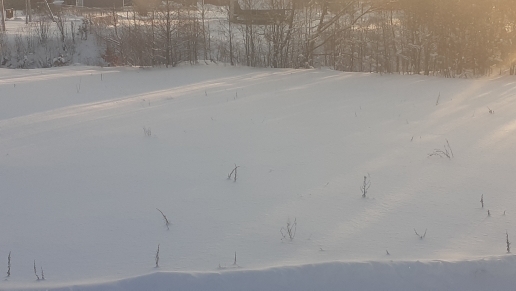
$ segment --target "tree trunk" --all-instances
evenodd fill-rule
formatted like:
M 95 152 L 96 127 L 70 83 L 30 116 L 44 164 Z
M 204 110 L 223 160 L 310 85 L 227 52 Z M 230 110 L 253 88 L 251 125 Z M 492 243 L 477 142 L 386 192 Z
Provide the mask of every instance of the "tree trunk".
M 2 27 L 1 26 L 2 31 L 6 32 L 5 17 L 4 0 L 0 0 L 0 4 L 1 20 L 1 25 Z
M 167 68 L 170 66 L 171 40 L 171 25 L 170 8 L 170 4 L 169 0 L 167 0 L 166 3 L 166 29 L 166 45 L 165 43 L 166 49 L 166 66 Z

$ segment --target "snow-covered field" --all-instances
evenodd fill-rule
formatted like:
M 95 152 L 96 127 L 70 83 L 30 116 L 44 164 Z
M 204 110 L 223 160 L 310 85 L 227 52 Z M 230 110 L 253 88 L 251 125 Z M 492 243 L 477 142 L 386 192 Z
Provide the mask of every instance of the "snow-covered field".
M 507 253 L 506 231 L 510 241 L 516 241 L 516 150 L 516 79 L 509 77 L 471 80 L 410 76 L 345 73 L 326 70 L 254 69 L 213 65 L 164 69 L 70 67 L 39 70 L 0 70 L 0 271 L 6 276 L 11 251 L 11 276 L 0 282 L 0 290 L 407 290 L 510 290 L 516 286 L 516 257 Z M 283 239 L 280 231 L 289 221 L 298 223 L 294 239 Z M 371 184 L 364 199 L 360 190 L 365 175 Z M 428 156 L 437 150 L 448 151 L 450 157 Z M 35 280 L 34 260 L 39 277 L 43 268 L 45 280 Z M 237 164 L 237 181 L 227 177 Z M 159 268 L 155 268 L 155 256 L 159 244 Z M 157 207 L 168 217 L 169 229 Z

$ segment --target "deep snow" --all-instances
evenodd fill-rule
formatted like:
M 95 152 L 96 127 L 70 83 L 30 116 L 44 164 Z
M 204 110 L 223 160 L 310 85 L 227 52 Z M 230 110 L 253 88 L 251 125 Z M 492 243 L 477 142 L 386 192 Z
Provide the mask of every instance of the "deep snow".
M 67 290 L 265 290 L 341 290 L 347 286 L 354 290 L 485 290 L 485 285 L 503 291 L 516 284 L 516 260 L 506 252 L 506 230 L 516 241 L 514 190 L 515 140 L 516 84 L 513 77 L 471 80 L 310 70 L 236 68 L 214 65 L 161 69 L 71 67 L 40 70 L 0 70 L 0 182 L 2 186 L 0 209 L 0 246 L 1 270 L 7 271 L 7 254 L 12 251 L 11 277 L 0 283 L 0 289 L 47 289 L 62 286 Z M 288 220 L 298 222 L 294 240 L 282 240 L 280 230 Z M 454 158 L 428 157 L 436 149 L 443 149 L 448 139 Z M 361 197 L 360 186 L 365 175 L 372 183 L 365 199 Z M 35 280 L 33 261 L 45 271 L 45 282 Z M 239 167 L 237 182 L 226 179 L 236 163 Z M 155 269 L 154 255 L 160 243 L 160 269 Z M 156 207 L 163 211 L 172 223 L 169 231 Z M 151 136 L 144 136 L 143 128 L 151 128 Z M 481 209 L 480 196 L 484 195 L 485 206 Z M 427 235 L 421 240 L 414 230 Z M 238 267 L 232 266 L 236 251 Z

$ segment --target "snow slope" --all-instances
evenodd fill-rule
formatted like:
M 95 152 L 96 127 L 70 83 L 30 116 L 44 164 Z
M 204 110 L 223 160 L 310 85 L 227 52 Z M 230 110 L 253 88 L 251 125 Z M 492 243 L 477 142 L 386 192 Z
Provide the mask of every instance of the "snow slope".
M 12 254 L 11 276 L 0 283 L 0 289 L 129 290 L 340 290 L 347 286 L 354 290 L 485 290 L 485 285 L 503 291 L 516 284 L 516 260 L 506 252 L 506 232 L 516 239 L 515 168 L 516 155 L 511 146 L 516 142 L 516 83 L 512 77 L 474 80 L 335 72 L 327 70 L 286 70 L 235 68 L 213 65 L 169 69 L 151 69 L 72 67 L 41 70 L 0 70 L 0 207 L 0 257 L 6 258 L 0 269 L 7 273 L 7 255 Z M 298 223 L 294 240 L 283 240 L 279 230 L 289 221 Z M 448 140 L 454 157 L 428 156 L 436 149 L 446 150 Z M 360 188 L 365 175 L 372 182 L 366 198 L 362 198 Z M 33 262 L 44 270 L 45 281 L 35 281 Z M 226 179 L 236 163 L 239 167 L 236 182 Z M 160 268 L 156 270 L 154 257 L 160 244 Z M 158 207 L 171 221 L 168 231 Z M 151 136 L 145 136 L 142 128 L 151 129 Z M 422 240 L 413 231 L 427 234 Z M 235 251 L 238 266 L 233 266 Z M 483 194 L 485 206 L 479 204 Z

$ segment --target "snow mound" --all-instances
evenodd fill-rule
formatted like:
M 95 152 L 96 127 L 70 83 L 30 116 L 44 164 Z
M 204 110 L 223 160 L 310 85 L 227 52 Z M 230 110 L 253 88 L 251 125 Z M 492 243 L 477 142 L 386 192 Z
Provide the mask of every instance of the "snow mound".
M 205 290 L 216 291 L 240 291 L 244 290 L 267 291 L 302 291 L 319 290 L 332 291 L 353 290 L 357 291 L 382 290 L 386 291 L 425 290 L 483 291 L 488 290 L 512 290 L 516 283 L 516 256 L 506 256 L 504 257 L 467 261 L 449 262 L 445 261 L 413 262 L 338 262 L 269 268 L 260 270 L 237 270 L 217 272 L 190 273 L 184 272 L 157 272 L 141 276 L 108 282 L 61 287 L 43 286 L 26 290 L 81 291 L 143 291 L 148 290 L 159 291 L 178 290 L 201 291 Z

